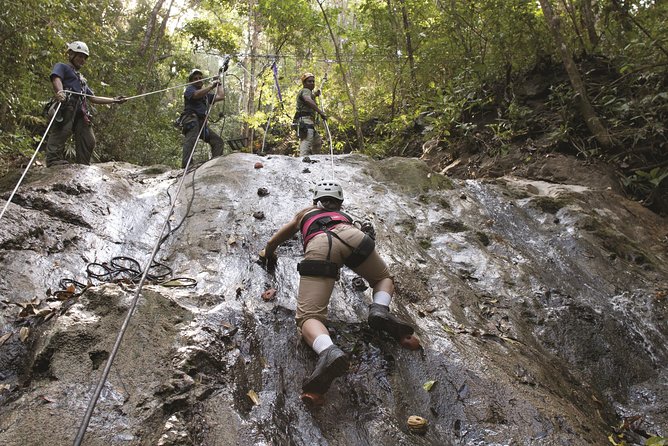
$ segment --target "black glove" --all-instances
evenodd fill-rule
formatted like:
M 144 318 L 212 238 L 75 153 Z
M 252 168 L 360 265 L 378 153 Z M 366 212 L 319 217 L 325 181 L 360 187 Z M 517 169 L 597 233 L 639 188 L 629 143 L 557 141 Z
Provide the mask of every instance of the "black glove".
M 226 72 L 228 69 L 231 56 L 227 55 L 229 56 L 226 56 L 220 69 L 221 72 Z
M 373 239 L 375 240 L 376 234 L 375 230 L 371 222 L 366 221 L 361 224 L 360 229 L 363 232 Z
M 277 263 L 277 255 L 274 253 L 270 254 L 272 255 L 267 256 L 265 252 L 265 249 L 264 249 L 260 251 L 258 263 L 265 268 L 269 270 L 274 269 Z

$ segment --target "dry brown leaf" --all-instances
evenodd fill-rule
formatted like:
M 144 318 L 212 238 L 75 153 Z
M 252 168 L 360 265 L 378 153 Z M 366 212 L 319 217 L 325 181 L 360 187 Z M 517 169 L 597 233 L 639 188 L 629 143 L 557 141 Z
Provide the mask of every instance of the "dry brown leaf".
M 70 293 L 74 293 L 76 290 L 76 288 L 74 284 L 69 284 L 66 289 L 67 292 Z
M 19 335 L 21 342 L 25 342 L 27 339 L 30 333 L 30 329 L 27 327 L 21 327 L 20 332 L 19 330 Z
M 249 390 L 247 394 L 251 400 L 252 400 L 255 405 L 259 405 L 260 403 L 259 397 L 258 396 L 255 391 L 251 389 L 252 390 Z
M 44 308 L 35 312 L 35 316 L 39 317 L 42 316 L 47 316 L 47 315 L 52 313 L 54 310 L 50 308 Z
M 1 346 L 12 336 L 13 332 L 8 332 L 1 336 L 0 337 L 0 346 Z

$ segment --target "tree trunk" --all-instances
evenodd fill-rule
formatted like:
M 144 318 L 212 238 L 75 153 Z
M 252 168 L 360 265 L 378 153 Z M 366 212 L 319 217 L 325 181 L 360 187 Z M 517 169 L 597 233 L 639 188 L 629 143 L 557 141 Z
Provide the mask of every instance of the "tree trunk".
M 559 20 L 554 14 L 549 0 L 539 0 L 542 9 L 548 25 L 557 46 L 561 54 L 562 60 L 569 77 L 572 86 L 578 96 L 580 107 L 580 111 L 585 120 L 586 124 L 590 131 L 597 141 L 603 147 L 608 148 L 613 145 L 613 141 L 606 128 L 598 117 L 589 100 L 587 92 L 583 81 L 562 35 L 561 34 Z
M 577 18 L 575 11 L 576 9 L 572 2 L 564 0 L 560 0 L 563 6 L 565 11 L 570 18 L 572 23 L 575 34 L 576 34 L 583 52 L 587 55 L 589 52 L 589 47 L 582 35 L 580 28 L 580 24 Z
M 413 85 L 417 84 L 415 65 L 414 58 L 414 52 L 410 32 L 410 24 L 408 16 L 408 12 L 404 0 L 398 0 L 400 4 L 401 9 L 406 46 L 407 57 L 409 63 L 410 75 Z
M 158 50 L 161 42 L 165 34 L 167 23 L 169 19 L 172 6 L 173 6 L 174 0 L 170 0 L 169 5 L 165 13 L 160 26 L 154 38 L 152 51 L 149 57 L 147 64 L 147 68 L 146 73 L 150 73 L 152 70 L 156 60 L 158 56 Z
M 596 18 L 593 11 L 592 4 L 592 0 L 581 0 L 580 6 L 583 24 L 586 29 L 589 42 L 592 49 L 596 48 L 598 44 L 599 40 L 599 36 L 596 30 Z
M 259 35 L 257 15 L 258 14 L 256 8 L 257 4 L 256 0 L 248 0 L 248 6 L 249 10 L 248 14 L 248 54 L 250 55 L 246 60 L 246 67 L 248 67 L 248 71 L 244 71 L 244 83 L 246 87 L 247 95 L 244 107 L 247 116 L 251 116 L 255 111 L 255 92 L 256 70 L 256 60 L 253 56 L 258 48 Z M 247 122 L 243 122 L 242 137 L 246 138 L 248 148 L 252 152 L 254 132 Z
M 157 21 L 159 13 L 163 6 L 164 0 L 157 0 L 157 1 L 152 10 L 147 24 L 145 34 L 139 49 L 138 53 L 140 56 L 144 56 L 150 44 Z
M 151 43 L 155 30 L 159 15 L 165 0 L 157 0 L 149 16 L 144 37 L 139 47 L 138 54 L 141 58 L 144 58 Z M 145 76 L 140 82 L 138 86 L 138 91 L 140 94 L 145 92 L 146 86 L 145 81 L 147 77 Z M 147 63 L 147 73 L 149 72 L 155 60 L 155 54 L 150 54 Z
M 351 91 L 347 78 L 345 67 L 343 65 L 343 61 L 340 49 L 336 38 L 330 24 L 326 13 L 320 0 L 318 0 L 318 4 L 321 10 L 331 38 L 334 46 L 338 65 L 345 85 L 347 95 L 351 105 L 352 109 L 354 124 L 358 140 L 359 148 L 363 150 L 364 144 L 364 138 L 359 121 L 359 117 L 354 96 Z

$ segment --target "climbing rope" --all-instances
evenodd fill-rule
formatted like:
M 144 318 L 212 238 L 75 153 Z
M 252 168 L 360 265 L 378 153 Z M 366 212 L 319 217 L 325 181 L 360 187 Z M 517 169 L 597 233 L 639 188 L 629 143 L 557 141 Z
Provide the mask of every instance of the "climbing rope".
M 95 389 L 93 396 L 90 401 L 74 442 L 74 446 L 80 446 L 85 434 L 93 412 L 109 374 L 111 367 L 120 347 L 121 343 L 138 302 L 142 288 L 147 279 L 155 257 L 164 239 L 162 236 L 169 225 L 169 219 L 173 212 L 176 202 L 176 200 L 171 204 L 158 238 L 146 263 L 142 274 L 134 294 L 133 298 L 122 325 L 117 335 L 116 340 L 108 358 L 101 376 Z M 184 169 L 184 173 L 188 171 L 195 149 L 203 130 L 206 126 L 207 121 L 212 107 L 215 100 L 212 100 L 210 104 L 199 132 L 197 138 Z M 184 174 L 181 178 L 175 196 L 178 196 L 183 186 L 186 175 Z M 215 91 L 217 95 L 220 84 Z M 219 72 L 220 73 L 224 70 L 222 66 Z
M 89 284 L 84 284 L 74 279 L 68 278 L 61 279 L 59 283 L 60 289 L 52 294 L 59 300 L 65 300 L 79 295 L 92 285 L 91 279 L 106 283 L 135 283 L 142 277 L 142 270 L 139 262 L 131 257 L 118 256 L 112 258 L 110 262 L 97 263 L 93 261 L 87 265 L 86 270 Z M 193 287 L 197 285 L 197 280 L 186 277 L 172 277 L 172 270 L 168 265 L 153 261 L 146 279 L 158 285 L 173 287 Z
M 198 82 L 202 82 L 214 79 L 218 76 L 210 76 L 210 77 L 199 80 L 177 85 L 172 87 L 169 87 L 164 89 L 156 90 L 141 94 L 127 97 L 124 97 L 125 100 L 135 99 L 159 93 L 168 91 L 174 89 L 184 87 Z M 68 90 L 62 90 L 58 93 L 63 92 L 67 94 L 71 94 L 80 96 L 85 97 L 95 97 L 95 95 L 90 95 L 85 93 L 72 91 Z
M 0 220 L 1 220 L 14 196 L 28 171 L 35 159 L 54 121 L 57 116 L 62 104 L 59 102 L 55 111 L 52 117 L 40 142 L 31 158 L 12 192 L 6 202 L 0 214 Z
M 272 64 L 272 70 L 274 82 L 274 87 L 276 90 L 279 103 L 283 108 L 283 104 L 278 78 L 278 71 L 275 59 Z M 264 150 L 265 146 L 266 138 L 269 128 L 272 115 L 274 111 L 274 106 L 272 102 L 270 111 L 265 128 L 263 137 L 261 150 L 260 154 L 264 154 Z
M 323 119 L 323 121 L 328 137 L 330 148 L 331 173 L 332 180 L 335 180 L 334 167 L 334 160 L 333 145 L 331 133 L 326 119 Z M 327 74 L 326 72 L 324 76 L 320 86 L 321 98 L 321 108 L 325 114 L 325 103 L 324 98 L 322 94 L 322 88 L 327 80 Z

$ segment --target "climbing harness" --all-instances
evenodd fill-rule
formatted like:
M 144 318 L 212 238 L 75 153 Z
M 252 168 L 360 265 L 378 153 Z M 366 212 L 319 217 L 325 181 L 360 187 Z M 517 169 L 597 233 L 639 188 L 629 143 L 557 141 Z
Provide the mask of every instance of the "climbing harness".
M 344 260 L 344 264 L 350 268 L 355 268 L 363 263 L 373 251 L 375 248 L 375 240 L 365 233 L 364 237 L 358 246 L 354 247 L 347 243 L 336 234 L 330 230 L 341 224 L 346 224 L 353 225 L 353 219 L 348 215 L 340 211 L 328 211 L 317 209 L 309 212 L 305 215 L 300 229 L 302 234 L 304 250 L 309 241 L 315 236 L 322 233 L 327 234 L 329 246 L 326 260 L 305 260 L 299 263 L 298 268 L 300 275 L 307 276 L 315 276 L 338 277 L 338 265 L 330 260 L 332 244 L 332 237 L 336 238 L 346 246 L 352 250 L 351 254 Z
M 333 262 L 325 260 L 302 260 L 297 266 L 298 271 L 301 276 L 322 276 L 337 279 L 339 276 L 339 266 Z
M 301 228 L 300 227 L 303 240 L 304 251 L 308 243 L 314 236 L 343 223 L 353 224 L 353 219 L 345 213 L 338 211 L 328 211 L 317 209 L 306 214 L 303 218 Z

